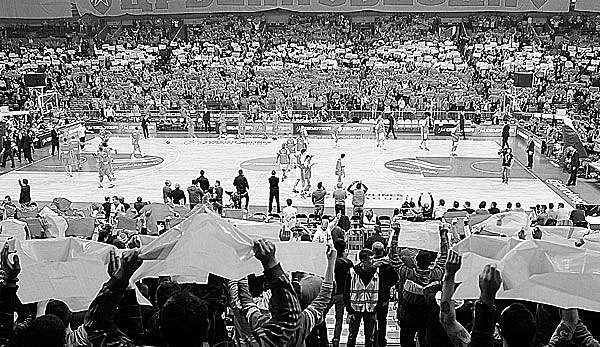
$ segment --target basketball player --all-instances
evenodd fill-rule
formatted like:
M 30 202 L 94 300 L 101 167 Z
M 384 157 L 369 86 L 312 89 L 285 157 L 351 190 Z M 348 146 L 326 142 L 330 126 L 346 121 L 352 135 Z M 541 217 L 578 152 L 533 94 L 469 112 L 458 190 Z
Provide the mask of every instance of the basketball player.
M 219 124 L 219 140 L 228 138 L 227 137 L 227 127 L 225 113 L 223 112 L 220 113 Z
M 112 133 L 109 131 L 104 127 L 102 127 L 100 132 L 99 135 L 101 139 L 101 142 L 104 143 L 108 144 L 108 142 Z
M 63 138 L 63 143 L 60 147 L 59 158 L 61 161 L 64 167 L 65 171 L 69 177 L 73 177 L 72 173 L 73 167 L 72 169 L 73 161 L 73 155 L 72 150 L 67 138 L 65 138 L 67 137 Z
M 307 150 L 307 144 L 306 140 L 302 135 L 298 136 L 295 143 L 296 143 L 296 150 L 299 154 L 302 150 Z
M 97 156 L 97 160 L 99 179 L 99 188 L 103 188 L 103 184 L 104 176 L 108 177 L 109 183 L 109 188 L 113 188 L 114 184 L 112 183 L 113 179 L 111 165 L 111 159 L 108 152 L 109 150 L 107 146 L 101 145 L 98 150 Z
M 291 161 L 291 167 L 292 165 L 295 170 L 296 166 L 296 160 L 294 160 L 296 156 L 296 145 L 295 141 L 293 137 L 289 137 L 291 138 L 288 138 L 285 144 L 286 147 Z
M 286 148 L 286 144 L 284 143 L 281 147 L 277 154 L 276 163 L 280 164 L 280 168 L 282 171 L 282 183 L 287 177 L 287 173 L 290 169 L 290 159 L 291 159 L 288 151 Z
M 133 149 L 131 157 L 131 159 L 135 159 L 135 154 L 139 152 L 140 157 L 144 157 L 143 156 L 139 143 L 141 135 L 139 130 L 137 126 L 136 126 L 133 133 L 131 134 L 131 138 Z
M 514 160 L 514 155 L 512 154 L 512 150 L 511 148 L 507 146 L 502 149 L 499 153 L 501 157 L 502 163 L 502 183 L 508 184 L 508 182 L 510 175 L 510 170 L 512 167 Z
M 342 181 L 345 176 L 345 165 L 344 161 L 345 155 L 343 152 L 338 159 L 336 164 L 336 168 L 335 173 L 338 178 L 338 182 L 342 182 Z
M 334 147 L 337 148 L 338 146 L 339 137 L 339 133 L 341 129 L 341 126 L 337 126 L 335 125 L 330 128 L 331 130 L 331 135 L 334 141 Z
M 302 195 L 304 198 L 304 194 L 308 192 L 311 188 L 311 184 L 310 181 L 312 174 L 312 168 L 316 163 L 312 161 L 313 157 L 312 155 L 306 155 L 303 166 L 304 170 L 304 175 L 305 183 L 306 183 L 303 190 Z
M 300 174 L 295 183 L 293 189 L 293 193 L 298 193 L 300 192 L 296 189 L 298 184 L 298 183 L 302 182 L 301 190 L 303 190 L 305 186 L 305 179 L 304 175 L 305 173 L 304 166 L 306 154 L 306 148 L 303 149 L 299 151 L 301 152 L 296 156 L 296 168 L 298 168 Z
M 238 139 L 240 140 L 245 139 L 246 133 L 246 121 L 245 116 L 243 112 L 240 112 L 238 115 Z
M 451 132 L 452 143 L 451 156 L 456 156 L 456 150 L 458 145 L 459 139 L 459 131 L 460 129 L 458 124 Z
M 184 108 L 181 109 L 181 114 L 186 120 L 188 131 L 188 138 L 194 139 L 196 136 L 194 132 L 195 130 L 195 122 L 191 115 L 191 114 L 188 109 Z M 139 148 L 139 143 L 138 144 L 138 150 Z M 139 141 L 139 137 L 138 140 Z
M 76 137 L 72 136 L 69 144 L 71 148 L 71 151 L 73 155 L 73 159 L 74 167 L 75 165 L 80 172 L 82 169 L 81 155 L 81 151 L 80 140 L 76 139 Z
M 263 135 L 264 140 L 265 139 L 268 139 L 268 129 L 269 119 L 269 115 L 267 112 L 263 112 L 261 116 L 262 116 Z
M 274 112 L 273 117 L 272 125 L 273 129 L 273 140 L 277 140 L 279 133 L 280 113 L 280 111 L 278 110 Z
M 427 143 L 429 132 L 429 117 L 426 117 L 423 124 L 421 124 L 421 142 L 419 148 L 424 150 L 429 151 L 428 146 L 427 148 Z
M 381 115 L 377 118 L 376 122 L 375 127 L 377 146 L 377 148 L 384 149 L 385 133 L 385 125 L 382 117 Z
M 309 144 L 308 137 L 307 129 L 303 126 L 300 126 L 300 136 L 305 144 L 305 147 Z

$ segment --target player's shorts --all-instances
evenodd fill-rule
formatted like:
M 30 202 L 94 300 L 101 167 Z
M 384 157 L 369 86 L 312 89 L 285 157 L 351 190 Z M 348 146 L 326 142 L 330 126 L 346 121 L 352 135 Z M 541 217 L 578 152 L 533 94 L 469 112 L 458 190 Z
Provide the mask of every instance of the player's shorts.
M 136 151 L 141 151 L 140 144 L 138 143 L 134 143 L 133 145 L 133 149 L 134 151 L 138 150 Z
M 312 174 L 312 170 L 309 168 L 310 169 L 306 169 L 302 170 L 304 171 L 304 178 L 306 179 L 310 179 Z
M 112 170 L 110 167 L 106 166 L 107 167 L 99 167 L 98 170 L 99 177 L 108 176 L 106 177 L 111 177 L 111 174 Z

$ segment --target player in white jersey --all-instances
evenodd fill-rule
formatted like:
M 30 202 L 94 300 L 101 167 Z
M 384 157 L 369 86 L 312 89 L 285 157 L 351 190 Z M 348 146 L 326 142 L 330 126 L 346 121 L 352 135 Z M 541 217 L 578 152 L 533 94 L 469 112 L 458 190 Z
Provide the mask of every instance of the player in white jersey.
M 331 130 L 331 135 L 334 141 L 334 147 L 338 148 L 339 134 L 341 129 L 341 125 L 334 125 L 330 128 Z
M 420 128 L 421 134 L 421 142 L 419 148 L 422 149 L 429 151 L 427 144 L 429 133 L 429 117 L 427 117 L 421 125 L 421 130 Z
M 223 112 L 220 113 L 219 122 L 219 140 L 228 138 L 227 137 L 227 127 L 225 113 Z
M 277 139 L 279 135 L 280 115 L 280 111 L 278 110 L 274 112 L 273 117 L 272 123 L 273 133 L 273 140 L 277 140 Z
M 131 135 L 131 139 L 133 148 L 131 159 L 135 159 L 135 154 L 138 153 L 142 158 L 143 156 L 139 143 L 141 136 L 141 134 L 138 128 L 139 127 L 135 127 L 134 131 Z
M 268 114 L 267 112 L 263 112 L 261 116 L 263 117 L 261 117 L 263 132 L 263 137 L 264 139 L 268 139 Z
M 290 169 L 290 165 L 291 161 L 290 155 L 286 147 L 286 143 L 283 143 L 280 149 L 277 154 L 276 161 L 279 165 L 281 170 L 282 170 L 282 183 L 287 177 L 287 173 Z
M 61 145 L 59 154 L 60 158 L 60 160 L 63 164 L 65 171 L 66 172 L 68 176 L 73 177 L 72 173 L 74 164 L 74 160 L 73 153 L 72 149 L 69 143 L 67 138 L 65 137 L 63 140 L 63 144 Z
M 246 136 L 246 118 L 244 113 L 242 112 L 241 111 L 238 115 L 238 140 L 244 140 Z
M 385 125 L 382 117 L 381 115 L 377 118 L 375 126 L 377 148 L 384 149 L 385 141 Z
M 195 120 L 191 115 L 190 111 L 186 108 L 182 108 L 181 111 L 181 115 L 186 119 L 188 134 L 188 138 L 192 138 L 192 139 L 196 138 L 195 131 Z
M 100 139 L 101 139 L 101 143 L 105 143 L 108 144 L 108 142 L 112 133 L 109 131 L 104 127 L 102 127 L 99 133 Z
M 456 152 L 458 146 L 459 138 L 459 134 L 460 128 L 458 124 L 451 132 L 452 143 L 451 156 L 455 156 L 457 155 Z
M 302 126 L 300 126 L 300 138 L 302 139 L 306 146 L 309 144 L 308 137 L 308 133 L 306 127 Z

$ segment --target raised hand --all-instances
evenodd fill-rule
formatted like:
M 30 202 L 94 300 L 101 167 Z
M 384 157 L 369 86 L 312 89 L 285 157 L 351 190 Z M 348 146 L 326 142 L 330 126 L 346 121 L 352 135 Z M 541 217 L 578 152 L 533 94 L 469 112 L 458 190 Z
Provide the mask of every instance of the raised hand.
M 135 272 L 141 265 L 143 261 L 139 257 L 139 250 L 130 250 L 123 252 L 121 258 L 117 255 L 114 249 L 111 249 L 109 253 L 108 273 L 110 277 L 119 280 L 128 282 L 131 277 Z
M 275 257 L 276 248 L 274 244 L 267 240 L 261 239 L 255 241 L 253 247 L 254 252 L 256 257 L 262 264 L 265 269 L 269 269 L 277 265 L 277 261 Z
M 493 304 L 496 294 L 499 289 L 502 282 L 501 276 L 495 265 L 487 264 L 484 268 L 482 272 L 479 277 L 479 285 L 481 292 L 479 299 L 489 304 Z
M 461 267 L 462 261 L 462 256 L 460 255 L 456 252 L 452 250 L 450 250 L 448 256 L 445 267 L 445 277 L 449 279 L 453 279 L 458 271 Z
M 10 249 L 8 241 L 7 243 L 6 241 L 0 253 L 0 283 L 5 286 L 16 286 L 16 282 L 18 282 L 18 276 L 21 270 L 20 261 L 18 255 L 14 253 L 9 252 Z
M 337 250 L 330 245 L 327 246 L 326 254 L 327 260 L 330 265 L 334 265 L 337 258 Z

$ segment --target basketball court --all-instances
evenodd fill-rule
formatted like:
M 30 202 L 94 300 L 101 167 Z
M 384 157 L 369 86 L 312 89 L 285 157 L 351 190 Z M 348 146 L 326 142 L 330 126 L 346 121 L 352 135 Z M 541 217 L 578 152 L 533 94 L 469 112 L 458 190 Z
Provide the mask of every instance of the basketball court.
M 542 202 L 560 202 L 564 200 L 518 161 L 513 165 L 511 181 L 508 185 L 502 183 L 500 177 L 499 144 L 490 138 L 460 141 L 456 157 L 450 157 L 450 139 L 429 140 L 429 151 L 419 149 L 419 140 L 410 139 L 387 141 L 385 150 L 376 149 L 374 139 L 340 139 L 337 149 L 331 139 L 310 139 L 308 153 L 313 155 L 312 189 L 321 181 L 329 193 L 335 189 L 337 178 L 334 173 L 337 159 L 341 153 L 346 153 L 346 170 L 345 187 L 352 182 L 360 180 L 368 187 L 366 206 L 379 209 L 399 207 L 405 199 L 418 199 L 420 194 L 432 193 L 436 202 L 441 198 L 447 201 L 471 201 L 473 208 L 481 201 L 497 201 L 502 208 L 508 201 L 521 203 L 525 208 Z M 99 143 L 99 138 L 89 140 L 82 155 L 82 171 L 67 177 L 58 158 L 47 155 L 30 164 L 0 176 L 0 189 L 13 196 L 18 196 L 18 178 L 28 178 L 32 187 L 32 199 L 46 202 L 59 195 L 75 202 L 101 202 L 106 195 L 119 195 L 130 201 L 141 195 L 145 201 L 162 202 L 162 188 L 166 179 L 180 184 L 184 191 L 203 168 L 212 185 L 217 178 L 226 191 L 233 190 L 232 182 L 239 169 L 243 169 L 250 186 L 250 205 L 260 208 L 268 205 L 268 180 L 271 170 L 277 170 L 277 176 L 282 177 L 274 156 L 285 139 L 273 140 L 249 139 L 241 144 L 232 139 L 221 141 L 214 139 L 153 138 L 140 141 L 145 157 L 131 159 L 132 146 L 128 137 L 112 137 L 109 145 L 117 150 L 115 161 L 116 187 L 109 189 L 99 189 L 94 153 Z M 280 186 L 281 203 L 292 197 L 295 206 L 304 207 L 312 206 L 310 199 L 304 199 L 291 191 L 299 175 L 296 169 Z M 326 205 L 333 208 L 333 198 L 326 199 Z

